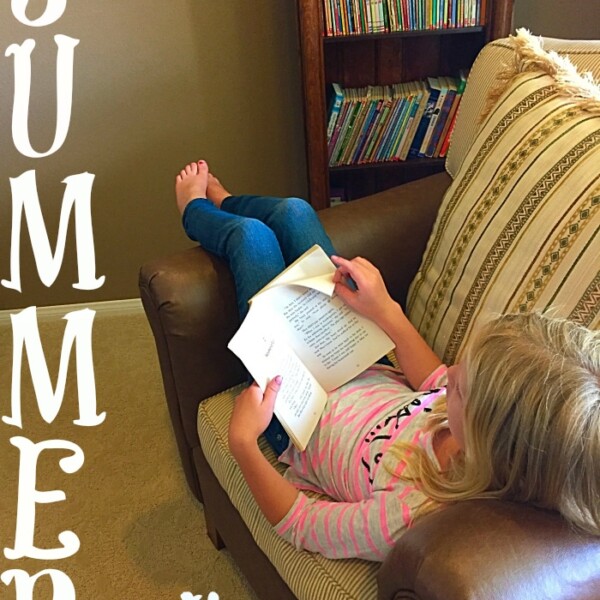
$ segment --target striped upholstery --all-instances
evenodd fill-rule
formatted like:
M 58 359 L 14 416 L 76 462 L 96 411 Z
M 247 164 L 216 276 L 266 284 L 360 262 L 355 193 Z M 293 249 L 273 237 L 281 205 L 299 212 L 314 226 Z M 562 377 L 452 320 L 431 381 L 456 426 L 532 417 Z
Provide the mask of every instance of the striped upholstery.
M 220 483 L 237 509 L 257 543 L 299 600 L 349 600 L 373 598 L 377 597 L 376 573 L 380 564 L 356 559 L 333 560 L 305 551 L 298 551 L 276 534 L 256 505 L 237 465 L 227 448 L 227 432 L 234 399 L 243 386 L 238 386 L 204 401 L 200 405 L 198 416 L 198 430 L 202 448 L 207 460 Z M 273 452 L 261 436 L 260 445 L 263 452 L 281 472 L 285 467 L 278 463 Z
M 455 178 L 468 151 L 471 147 L 479 125 L 479 117 L 490 88 L 494 83 L 496 73 L 513 59 L 514 53 L 509 38 L 504 38 L 490 43 L 484 47 L 473 64 L 457 116 L 456 123 L 446 162 L 446 171 Z M 580 72 L 591 72 L 598 81 L 600 78 L 600 41 L 573 41 L 548 38 L 543 39 L 544 48 L 567 56 Z
M 439 355 L 449 364 L 457 360 L 477 321 L 499 313 L 552 309 L 554 315 L 568 317 L 594 329 L 600 324 L 600 123 L 600 101 L 585 110 L 580 99 L 567 96 L 552 77 L 539 70 L 516 75 L 484 121 L 443 200 L 422 264 L 409 290 L 408 313 L 411 320 Z

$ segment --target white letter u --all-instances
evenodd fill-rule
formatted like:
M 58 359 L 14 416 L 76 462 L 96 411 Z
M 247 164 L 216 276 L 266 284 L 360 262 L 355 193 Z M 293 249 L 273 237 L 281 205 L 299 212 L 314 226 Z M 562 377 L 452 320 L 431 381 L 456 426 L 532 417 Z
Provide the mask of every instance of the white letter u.
M 79 40 L 60 34 L 53 37 L 58 47 L 57 56 L 56 84 L 57 92 L 57 113 L 55 137 L 51 148 L 46 152 L 38 153 L 31 146 L 28 127 L 31 83 L 31 56 L 36 42 L 32 39 L 27 39 L 21 45 L 13 44 L 6 49 L 5 56 L 14 55 L 15 86 L 12 119 L 12 131 L 13 141 L 18 151 L 25 156 L 32 158 L 40 158 L 48 156 L 59 150 L 65 141 L 68 131 L 71 118 L 73 83 L 74 49 L 78 44 Z

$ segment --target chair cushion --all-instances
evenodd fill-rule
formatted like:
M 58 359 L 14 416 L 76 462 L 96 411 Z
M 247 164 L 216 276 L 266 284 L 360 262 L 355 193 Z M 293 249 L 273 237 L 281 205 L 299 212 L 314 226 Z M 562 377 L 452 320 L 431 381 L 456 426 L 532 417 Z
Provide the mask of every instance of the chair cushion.
M 567 60 L 547 53 L 525 32 L 513 39 L 513 51 L 517 57 L 513 73 L 502 79 L 503 92 L 495 90 L 499 99 L 485 118 L 454 180 L 445 195 L 420 268 L 411 285 L 408 302 L 409 317 L 436 352 L 449 364 L 455 362 L 479 319 L 510 312 L 552 309 L 554 315 L 568 317 L 591 328 L 598 327 L 600 306 L 599 238 L 600 215 L 600 90 L 591 79 L 581 78 Z
M 295 595 L 300 600 L 375 598 L 377 594 L 376 574 L 380 564 L 356 559 L 333 560 L 305 551 L 299 551 L 279 536 L 261 513 L 251 494 L 235 461 L 228 450 L 227 439 L 228 426 L 235 397 L 244 386 L 238 386 L 201 402 L 198 413 L 198 432 L 203 452 L 216 477 L 238 511 L 259 547 L 264 552 Z M 259 441 L 260 449 L 281 473 L 286 467 L 277 462 L 275 454 L 262 436 Z
M 480 53 L 472 66 L 465 91 L 458 112 L 453 135 L 446 162 L 446 170 L 455 179 L 468 152 L 471 147 L 479 126 L 479 118 L 490 88 L 494 83 L 497 72 L 514 60 L 514 46 L 507 37 L 487 44 Z M 598 79 L 600 75 L 600 41 L 592 40 L 579 40 L 579 41 L 544 38 L 543 45 L 545 50 L 567 56 L 581 73 L 590 72 Z

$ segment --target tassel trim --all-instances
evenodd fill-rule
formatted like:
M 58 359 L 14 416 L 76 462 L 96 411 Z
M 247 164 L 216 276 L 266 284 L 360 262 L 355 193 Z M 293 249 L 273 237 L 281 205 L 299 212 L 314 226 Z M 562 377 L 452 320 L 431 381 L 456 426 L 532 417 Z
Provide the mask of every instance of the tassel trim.
M 554 79 L 558 89 L 558 93 L 564 96 L 580 100 L 580 107 L 585 110 L 600 113 L 600 87 L 589 72 L 581 74 L 568 58 L 553 51 L 546 51 L 543 47 L 542 38 L 532 35 L 526 28 L 521 28 L 516 31 L 516 35 L 510 35 L 510 41 L 514 51 L 514 57 L 513 64 L 507 65 L 498 73 L 496 80 L 489 93 L 483 110 L 480 117 L 480 122 L 484 121 L 498 101 L 509 84 L 518 74 L 528 72 L 540 72 L 545 73 Z

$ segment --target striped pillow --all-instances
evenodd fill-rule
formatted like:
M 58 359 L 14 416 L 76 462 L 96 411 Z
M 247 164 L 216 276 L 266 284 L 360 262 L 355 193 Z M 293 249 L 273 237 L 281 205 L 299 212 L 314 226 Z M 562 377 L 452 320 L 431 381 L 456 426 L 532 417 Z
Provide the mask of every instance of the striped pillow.
M 518 59 L 513 74 L 504 78 L 504 90 L 481 125 L 455 179 L 445 195 L 419 271 L 411 285 L 408 302 L 408 316 L 436 352 L 449 364 L 457 361 L 477 322 L 501 313 L 551 309 L 556 316 L 565 316 L 592 328 L 599 326 L 600 295 L 600 90 L 590 78 L 580 77 L 566 59 L 544 52 L 530 35 L 520 32 L 512 41 Z
M 459 108 L 455 127 L 445 166 L 448 173 L 455 179 L 468 151 L 471 147 L 479 125 L 479 118 L 490 88 L 494 82 L 496 73 L 514 59 L 514 46 L 510 38 L 502 38 L 486 45 L 479 54 L 470 71 L 468 82 Z M 566 40 L 550 38 L 543 38 L 543 49 L 566 56 L 581 73 L 590 72 L 598 79 L 600 75 L 600 41 L 592 40 Z

